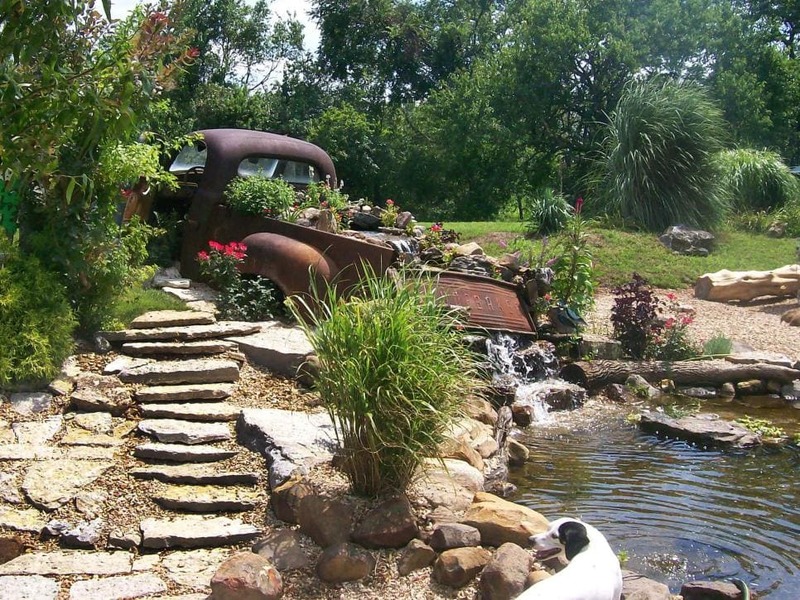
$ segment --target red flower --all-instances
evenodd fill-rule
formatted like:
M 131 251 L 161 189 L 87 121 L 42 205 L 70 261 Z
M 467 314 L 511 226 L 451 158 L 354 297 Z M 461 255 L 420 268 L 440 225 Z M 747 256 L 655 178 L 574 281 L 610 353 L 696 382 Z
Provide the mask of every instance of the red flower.
M 200 50 L 195 47 L 191 47 L 193 48 L 189 48 L 186 52 L 186 56 L 190 59 L 194 59 L 198 58 L 200 54 Z
M 214 251 L 220 252 L 224 251 L 224 246 L 220 243 L 212 240 L 208 242 L 208 244 L 211 250 Z
M 683 326 L 687 326 L 691 324 L 693 322 L 693 318 L 690 316 L 685 316 L 681 318 L 681 323 Z
M 387 199 L 386 201 L 386 205 L 388 206 L 392 206 L 394 205 L 394 201 L 391 199 Z
M 671 301 L 676 301 L 677 299 L 677 298 L 676 294 L 670 292 L 666 294 L 667 299 Z
M 323 201 L 321 202 L 320 203 L 320 207 L 324 208 L 328 208 L 329 204 L 328 201 Z
M 670 329 L 674 327 L 676 323 L 676 319 L 672 317 L 670 317 L 665 323 L 665 328 Z
M 130 198 L 133 193 L 133 190 L 125 188 L 121 188 L 120 191 L 121 195 L 125 198 Z
M 584 203 L 584 199 L 582 197 L 578 197 L 575 204 L 575 214 L 580 214 Z
M 207 262 L 210 258 L 208 253 L 204 251 L 200 251 L 197 255 L 197 260 L 203 262 Z
M 444 229 L 441 223 L 437 222 L 430 226 L 430 231 L 435 232 L 440 232 Z

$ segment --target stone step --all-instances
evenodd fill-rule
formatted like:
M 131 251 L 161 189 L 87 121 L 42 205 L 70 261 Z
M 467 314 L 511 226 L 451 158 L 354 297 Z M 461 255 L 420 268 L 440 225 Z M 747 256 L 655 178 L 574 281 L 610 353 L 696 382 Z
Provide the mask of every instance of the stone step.
M 260 534 L 260 530 L 255 526 L 243 523 L 241 520 L 224 517 L 209 518 L 201 515 L 189 515 L 171 519 L 160 519 L 150 518 L 141 522 L 140 527 L 142 534 L 142 547 L 152 549 L 209 547 L 230 545 L 251 540 Z
M 220 322 L 209 325 L 199 325 L 180 327 L 168 327 L 149 329 L 130 329 L 119 331 L 111 331 L 101 332 L 97 335 L 111 342 L 181 341 L 189 341 L 216 338 L 227 338 L 235 336 L 246 336 L 260 331 L 261 326 L 253 323 L 235 322 Z
M 203 485 L 165 485 L 163 489 L 153 494 L 152 499 L 165 509 L 181 511 L 203 513 L 223 511 L 231 511 L 240 512 L 254 509 L 262 499 L 261 495 L 257 490 L 239 487 Z
M 237 343 L 221 340 L 202 340 L 194 342 L 134 342 L 122 344 L 121 351 L 126 354 L 133 356 L 172 355 L 184 356 L 191 355 L 208 355 L 221 354 L 225 352 L 238 350 Z
M 192 311 L 160 310 L 162 311 L 151 311 L 143 314 L 133 320 L 128 327 L 131 329 L 148 329 L 170 327 L 181 327 L 197 325 L 207 325 L 214 324 L 216 320 L 215 316 L 210 312 Z
M 166 402 L 170 403 L 184 401 L 204 401 L 223 400 L 233 393 L 234 385 L 229 383 L 214 383 L 212 384 L 194 384 L 151 386 L 140 388 L 136 393 L 136 399 L 140 402 Z
M 221 461 L 235 456 L 238 452 L 234 450 L 227 450 L 207 445 L 196 445 L 192 446 L 180 444 L 145 443 L 136 447 L 133 452 L 134 456 L 141 459 L 154 460 L 173 462 L 203 463 Z
M 148 418 L 183 419 L 188 421 L 215 422 L 235 421 L 241 412 L 241 408 L 227 402 L 214 402 L 210 403 L 182 403 L 178 404 L 160 403 L 149 403 L 141 404 L 139 408 L 142 416 Z
M 224 423 L 201 423 L 170 419 L 145 419 L 140 422 L 138 426 L 139 431 L 151 436 L 163 443 L 179 443 L 192 445 L 199 444 L 204 444 L 209 442 L 230 440 L 233 436 L 229 426 Z
M 177 465 L 156 465 L 133 468 L 128 472 L 132 476 L 141 479 L 153 479 L 167 483 L 171 483 L 191 485 L 256 485 L 259 481 L 259 474 L 252 472 L 228 471 L 214 471 L 206 465 L 198 464 L 181 464 Z
M 152 385 L 203 383 L 215 383 L 236 382 L 239 377 L 239 365 L 235 361 L 216 359 L 191 359 L 187 360 L 167 361 L 156 361 L 137 367 L 123 370 L 118 374 L 119 379 L 125 383 Z
M 105 552 L 74 550 L 54 550 L 50 551 L 33 552 L 21 555 L 5 563 L 0 565 L 0 575 L 114 575 L 130 573 L 132 569 L 133 555 L 128 552 Z

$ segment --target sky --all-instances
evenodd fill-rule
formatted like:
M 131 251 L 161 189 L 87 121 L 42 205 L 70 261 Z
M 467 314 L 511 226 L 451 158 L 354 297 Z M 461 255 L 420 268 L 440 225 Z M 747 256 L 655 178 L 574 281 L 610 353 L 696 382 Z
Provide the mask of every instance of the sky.
M 272 0 L 270 6 L 273 13 L 277 16 L 283 18 L 292 13 L 304 26 L 305 30 L 305 48 L 311 51 L 315 50 L 319 43 L 319 32 L 315 24 L 312 22 L 307 14 L 311 7 L 310 0 Z M 141 2 L 138 0 L 112 0 L 112 18 L 120 18 L 126 15 L 132 8 Z

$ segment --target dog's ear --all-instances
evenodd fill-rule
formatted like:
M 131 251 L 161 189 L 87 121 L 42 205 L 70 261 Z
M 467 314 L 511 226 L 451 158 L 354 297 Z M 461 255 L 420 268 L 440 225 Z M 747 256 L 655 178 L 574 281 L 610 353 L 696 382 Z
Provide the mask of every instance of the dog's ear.
M 559 526 L 559 540 L 565 548 L 565 553 L 567 560 L 572 560 L 589 542 L 586 527 L 582 524 L 576 521 L 568 521 Z

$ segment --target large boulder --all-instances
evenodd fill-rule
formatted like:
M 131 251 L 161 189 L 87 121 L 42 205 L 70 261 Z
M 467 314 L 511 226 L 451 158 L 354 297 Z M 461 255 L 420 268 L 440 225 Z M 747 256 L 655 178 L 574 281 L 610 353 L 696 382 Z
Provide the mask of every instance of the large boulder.
M 316 571 L 319 578 L 328 583 L 339 583 L 358 580 L 367 577 L 375 567 L 376 561 L 372 554 L 352 543 L 341 543 L 328 547 L 320 556 L 317 563 Z
M 742 600 L 743 595 L 737 586 L 732 583 L 720 581 L 692 581 L 684 584 L 681 588 L 681 595 L 684 600 Z
M 471 581 L 491 560 L 491 552 L 479 547 L 471 547 L 467 548 L 459 548 L 448 550 L 442 553 L 434 563 L 432 575 L 435 580 L 444 585 L 456 588 L 462 587 Z
M 524 506 L 508 501 L 489 493 L 481 492 L 474 495 L 473 503 L 467 510 L 462 522 L 476 528 L 480 531 L 483 544 L 498 547 L 508 542 L 514 543 L 522 547 L 528 547 L 530 536 L 545 532 L 549 526 L 549 521 L 541 514 Z
M 667 248 L 678 254 L 694 256 L 707 256 L 713 248 L 714 236 L 709 232 L 692 228 L 684 225 L 677 225 L 669 227 L 659 238 L 659 241 Z
M 721 419 L 717 415 L 709 414 L 692 415 L 674 419 L 664 414 L 653 412 L 642 413 L 639 423 L 642 430 L 691 442 L 703 446 L 719 446 L 733 448 L 748 448 L 760 445 L 761 441 L 760 437 L 751 431 L 733 422 Z
M 348 541 L 352 530 L 353 508 L 342 500 L 314 495 L 303 497 L 298 505 L 297 516 L 301 532 L 309 536 L 319 545 L 324 548 Z
M 251 552 L 242 552 L 234 555 L 221 564 L 211 581 L 212 594 L 215 600 L 276 600 L 281 597 L 283 592 L 281 576 L 277 570 L 263 557 Z
M 400 496 L 386 500 L 368 512 L 354 530 L 352 536 L 353 541 L 367 548 L 399 548 L 404 546 L 417 535 L 418 531 L 415 514 L 406 496 Z
M 631 571 L 623 570 L 623 587 L 621 600 L 671 600 L 672 596 L 668 587 L 664 584 L 650 579 Z
M 517 544 L 507 543 L 501 546 L 481 574 L 479 586 L 483 598 L 493 600 L 510 600 L 520 595 L 524 589 L 530 571 L 533 565 L 533 560 L 531 555 Z
M 401 576 L 405 576 L 418 569 L 424 568 L 430 565 L 436 557 L 436 552 L 428 545 L 421 540 L 417 539 L 413 539 L 409 543 L 399 554 L 397 562 L 397 566 L 398 572 Z

